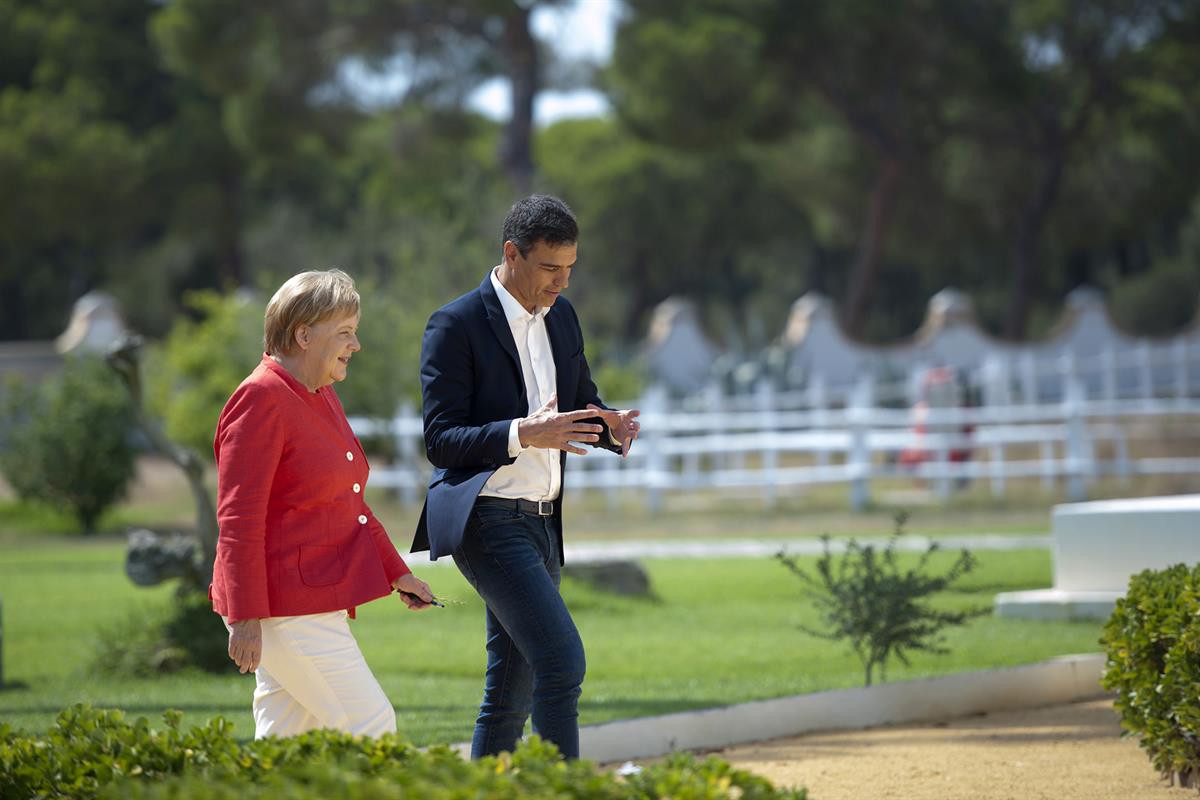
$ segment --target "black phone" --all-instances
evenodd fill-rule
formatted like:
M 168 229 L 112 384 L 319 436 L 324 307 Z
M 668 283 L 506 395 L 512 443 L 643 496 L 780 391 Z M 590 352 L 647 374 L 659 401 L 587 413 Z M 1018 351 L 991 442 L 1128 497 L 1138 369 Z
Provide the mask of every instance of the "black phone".
M 424 603 L 425 601 L 417 595 L 413 593 L 404 591 L 399 591 L 399 593 L 419 602 Z M 445 608 L 444 604 L 438 601 L 437 598 L 433 598 L 428 604 L 438 607 Z
M 577 420 L 578 423 L 591 424 L 595 424 L 603 426 L 605 430 L 599 434 L 599 440 L 596 442 L 588 442 L 582 443 L 590 446 L 608 450 L 618 454 L 622 454 L 623 446 L 620 442 L 613 444 L 608 434 L 608 427 L 601 417 L 597 416 Z

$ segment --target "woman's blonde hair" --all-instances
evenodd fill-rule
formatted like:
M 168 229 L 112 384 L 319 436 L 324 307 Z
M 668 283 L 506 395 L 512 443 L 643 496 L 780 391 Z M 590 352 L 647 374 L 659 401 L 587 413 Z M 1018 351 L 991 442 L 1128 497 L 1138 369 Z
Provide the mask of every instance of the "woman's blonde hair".
M 335 317 L 347 316 L 360 312 L 360 298 L 352 278 L 342 270 L 336 269 L 302 272 L 287 280 L 276 292 L 267 305 L 264 320 L 264 349 L 268 355 L 289 355 L 295 347 L 295 331 L 301 325 L 315 325 Z

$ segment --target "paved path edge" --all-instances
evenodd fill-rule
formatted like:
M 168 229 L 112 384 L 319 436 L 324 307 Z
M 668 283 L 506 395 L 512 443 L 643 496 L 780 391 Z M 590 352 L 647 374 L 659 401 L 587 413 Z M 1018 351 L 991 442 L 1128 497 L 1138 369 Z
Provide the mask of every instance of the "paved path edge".
M 852 689 L 826 691 L 715 708 L 585 726 L 581 730 L 581 757 L 603 763 L 661 756 L 678 751 L 715 749 L 820 731 L 864 728 L 887 724 L 945 720 L 978 713 L 1032 708 L 1105 696 L 1100 684 L 1105 658 L 1101 653 L 1064 656 L 1028 665 L 955 674 Z

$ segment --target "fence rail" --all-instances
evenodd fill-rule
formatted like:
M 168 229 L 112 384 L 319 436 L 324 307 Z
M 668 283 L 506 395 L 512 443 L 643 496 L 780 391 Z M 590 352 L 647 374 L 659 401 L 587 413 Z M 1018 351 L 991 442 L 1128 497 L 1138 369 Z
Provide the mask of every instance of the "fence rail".
M 642 435 L 627 460 L 599 452 L 583 457 L 570 456 L 567 490 L 598 489 L 611 493 L 640 492 L 650 510 L 660 509 L 665 492 L 757 489 L 768 507 L 787 489 L 828 484 L 849 484 L 851 508 L 862 509 L 870 500 L 871 481 L 905 477 L 929 482 L 940 498 L 948 498 L 959 481 L 985 481 L 993 495 L 1003 496 L 1010 481 L 1034 478 L 1048 488 L 1063 480 L 1068 499 L 1085 499 L 1090 483 L 1101 476 L 1200 475 L 1200 451 L 1193 457 L 1132 457 L 1129 442 L 1138 435 L 1137 420 L 1185 420 L 1194 426 L 1200 443 L 1200 399 L 1117 401 L 1072 400 L 1057 404 L 934 410 L 918 419 L 909 411 L 864 407 L 799 411 L 685 412 L 655 404 L 663 399 L 652 394 L 645 399 Z M 407 503 L 420 500 L 431 468 L 424 458 L 421 419 L 409 410 L 391 420 L 351 419 L 359 436 L 392 436 L 398 457 L 393 464 L 373 469 L 374 485 L 394 488 Z

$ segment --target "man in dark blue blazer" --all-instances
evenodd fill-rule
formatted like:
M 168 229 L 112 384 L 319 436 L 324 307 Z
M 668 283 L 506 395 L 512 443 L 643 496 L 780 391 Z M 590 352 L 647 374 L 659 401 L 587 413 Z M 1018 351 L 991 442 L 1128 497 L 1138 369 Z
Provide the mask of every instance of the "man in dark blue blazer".
M 488 660 L 484 696 L 473 735 L 472 758 L 513 750 L 530 715 L 534 732 L 557 745 L 567 759 L 579 756 L 577 704 L 586 667 L 582 642 L 558 590 L 562 561 L 562 485 L 566 453 L 586 454 L 580 443 L 627 454 L 639 431 L 638 410 L 611 410 L 602 403 L 585 359 L 583 336 L 574 308 L 559 295 L 567 288 L 577 253 L 578 226 L 570 209 L 559 199 L 537 194 L 515 203 L 503 223 L 503 261 L 489 272 L 479 287 L 433 313 L 425 331 L 421 360 L 426 455 L 435 467 L 412 550 L 430 550 L 434 559 L 449 554 L 486 603 Z

